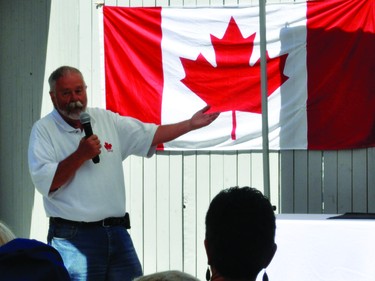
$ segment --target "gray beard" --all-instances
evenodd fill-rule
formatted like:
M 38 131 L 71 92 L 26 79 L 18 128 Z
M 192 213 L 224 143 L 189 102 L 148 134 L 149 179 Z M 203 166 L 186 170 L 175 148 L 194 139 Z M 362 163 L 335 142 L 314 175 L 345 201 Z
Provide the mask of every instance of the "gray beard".
M 80 114 L 83 110 L 84 112 L 86 108 L 84 108 L 82 103 L 79 101 L 75 101 L 77 102 L 72 102 L 68 104 L 68 110 L 58 108 L 59 112 L 64 116 L 72 120 L 79 120 L 80 118 Z M 82 109 L 78 112 L 70 112 L 74 109 Z

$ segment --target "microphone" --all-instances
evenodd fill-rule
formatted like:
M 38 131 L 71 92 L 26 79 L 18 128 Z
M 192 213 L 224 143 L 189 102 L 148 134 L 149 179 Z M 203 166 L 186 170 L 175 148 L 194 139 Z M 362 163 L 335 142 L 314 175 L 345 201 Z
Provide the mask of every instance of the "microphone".
M 86 138 L 87 138 L 94 134 L 93 133 L 90 121 L 91 118 L 89 114 L 85 112 L 81 112 L 80 115 L 80 119 L 81 125 L 82 125 L 85 132 Z M 93 156 L 92 161 L 96 164 L 100 162 L 100 160 L 99 155 L 98 155 L 94 157 Z

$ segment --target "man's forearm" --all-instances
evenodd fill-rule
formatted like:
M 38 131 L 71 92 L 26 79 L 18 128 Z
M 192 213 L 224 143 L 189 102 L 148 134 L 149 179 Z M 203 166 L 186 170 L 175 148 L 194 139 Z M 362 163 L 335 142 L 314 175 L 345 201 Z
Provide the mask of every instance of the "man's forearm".
M 100 141 L 96 135 L 92 135 L 88 138 L 82 138 L 76 151 L 66 158 L 59 163 L 57 168 L 50 188 L 50 192 L 55 191 L 68 181 L 72 177 L 73 177 L 76 172 L 83 163 L 88 160 L 93 158 L 95 156 L 100 154 L 100 150 L 101 146 Z
M 190 119 L 173 124 L 165 125 L 160 125 L 156 131 L 153 139 L 152 146 L 153 146 L 173 140 L 184 134 L 185 134 L 193 130 L 201 128 L 210 124 L 219 116 L 219 113 L 210 113 L 206 114 L 204 113 L 210 109 L 209 105 L 204 107 L 204 108 L 196 112 Z
M 153 146 L 173 140 L 184 134 L 189 132 L 189 131 L 193 130 L 190 120 L 186 120 L 181 122 L 173 124 L 164 125 L 160 125 L 157 129 L 154 136 L 153 140 L 152 145 Z
M 76 151 L 58 164 L 54 177 L 51 184 L 50 191 L 51 192 L 55 191 L 68 181 L 75 173 L 78 169 L 85 161 L 81 156 L 79 156 L 77 151 Z

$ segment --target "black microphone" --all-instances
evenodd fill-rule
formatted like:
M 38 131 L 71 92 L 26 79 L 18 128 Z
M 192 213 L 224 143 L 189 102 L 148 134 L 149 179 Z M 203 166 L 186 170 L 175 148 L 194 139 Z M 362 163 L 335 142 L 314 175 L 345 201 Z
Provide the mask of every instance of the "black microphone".
M 94 134 L 93 133 L 91 125 L 90 120 L 91 119 L 89 114 L 85 112 L 81 112 L 80 116 L 80 120 L 81 124 L 82 125 L 85 132 L 86 138 L 87 138 Z M 93 158 L 92 157 L 92 161 L 96 164 L 100 162 L 99 154 Z

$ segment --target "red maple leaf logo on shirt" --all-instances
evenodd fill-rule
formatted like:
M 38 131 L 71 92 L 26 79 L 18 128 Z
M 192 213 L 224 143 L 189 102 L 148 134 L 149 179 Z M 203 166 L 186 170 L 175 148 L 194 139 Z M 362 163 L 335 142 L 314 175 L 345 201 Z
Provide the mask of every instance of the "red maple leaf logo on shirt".
M 106 142 L 104 143 L 104 147 L 108 152 L 112 152 L 113 151 L 112 148 L 112 144 Z
M 216 66 L 212 66 L 201 53 L 196 60 L 192 60 L 184 58 L 180 59 L 185 70 L 186 76 L 181 81 L 192 91 L 208 104 L 211 106 L 210 112 L 219 112 L 232 111 L 233 123 L 232 139 L 235 139 L 235 132 L 236 118 L 235 111 L 251 112 L 261 114 L 261 99 L 260 58 L 252 67 L 249 62 L 253 52 L 255 33 L 246 38 L 243 37 L 239 28 L 233 17 L 230 20 L 228 27 L 222 39 L 216 37 L 211 34 L 211 40 L 216 56 Z M 283 71 L 288 54 L 286 54 L 270 59 L 267 52 L 267 78 L 268 96 L 270 95 L 289 78 L 283 74 Z

